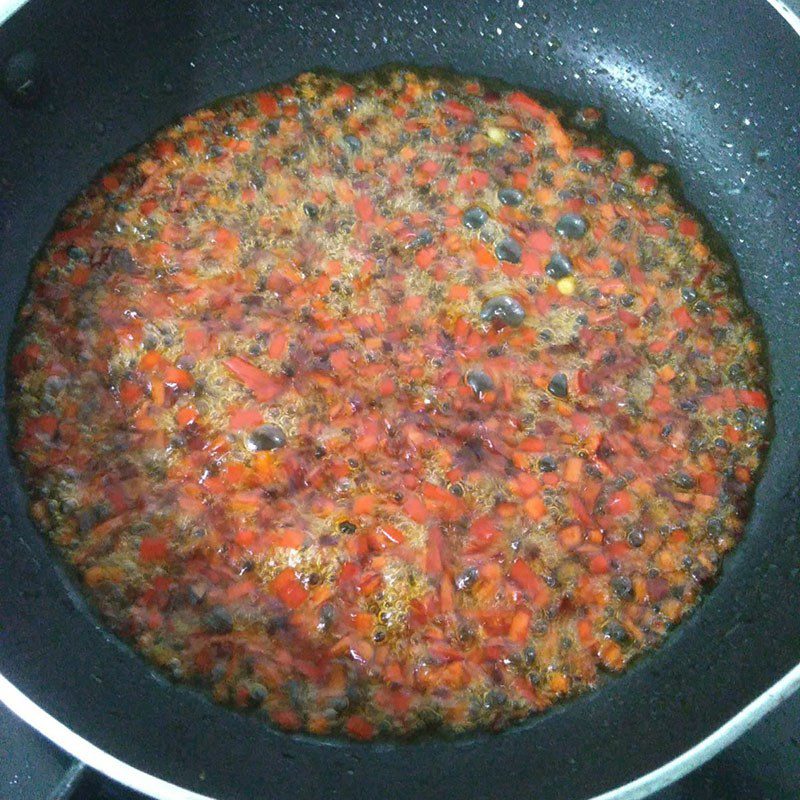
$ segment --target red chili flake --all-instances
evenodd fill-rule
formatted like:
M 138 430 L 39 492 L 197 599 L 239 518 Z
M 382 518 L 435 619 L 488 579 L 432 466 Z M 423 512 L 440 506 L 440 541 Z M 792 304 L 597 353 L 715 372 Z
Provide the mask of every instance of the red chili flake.
M 538 253 L 551 253 L 553 246 L 553 239 L 550 233 L 543 229 L 537 229 L 526 236 L 526 245 Z
M 168 554 L 168 539 L 161 537 L 143 537 L 139 546 L 139 557 L 142 562 L 159 562 L 165 560 Z
M 604 152 L 600 148 L 594 147 L 580 147 L 573 150 L 573 155 L 576 159 L 593 163 L 601 161 L 604 157 Z
M 365 741 L 374 738 L 377 732 L 376 728 L 364 717 L 360 715 L 353 715 L 347 719 L 346 726 L 347 732 L 354 738 Z
M 617 313 L 621 321 L 629 328 L 638 328 L 641 322 L 639 317 L 631 312 L 623 308 L 619 308 Z
M 686 329 L 694 326 L 694 321 L 687 310 L 684 306 L 680 306 L 672 312 L 672 317 L 679 327 Z
M 287 567 L 273 579 L 271 586 L 273 592 L 284 604 L 288 609 L 295 609 L 302 605 L 306 600 L 308 596 L 307 591 L 297 577 L 293 569 Z
M 363 196 L 356 199 L 354 205 L 354 209 L 358 218 L 363 221 L 368 221 L 374 216 L 374 207 L 370 198 Z
M 266 93 L 258 93 L 255 98 L 258 106 L 261 113 L 270 118 L 280 116 L 280 108 L 278 102 L 274 96 Z
M 611 494 L 607 503 L 607 510 L 612 514 L 616 516 L 621 516 L 630 513 L 633 509 L 632 497 L 628 491 L 623 490 Z
M 174 142 L 170 140 L 158 140 L 154 146 L 154 152 L 157 157 L 164 160 L 174 157 L 176 153 L 176 147 Z
M 467 106 L 455 100 L 450 99 L 444 102 L 442 108 L 447 114 L 463 122 L 469 123 L 475 119 L 475 113 Z
M 550 112 L 533 99 L 521 92 L 511 92 L 507 98 L 508 103 L 516 110 L 523 113 L 538 119 L 544 119 Z
M 482 550 L 488 547 L 502 535 L 501 531 L 490 517 L 484 516 L 476 519 L 470 527 L 470 541 L 471 545 L 474 550 Z
M 432 247 L 428 247 L 418 250 L 415 256 L 415 262 L 418 267 L 425 269 L 431 266 L 436 256 L 436 249 Z
M 486 187 L 489 183 L 489 174 L 483 170 L 476 169 L 459 175 L 456 184 L 458 190 L 464 192 L 470 192 L 477 191 Z
M 609 571 L 610 567 L 608 558 L 605 555 L 599 554 L 591 557 L 589 564 L 589 569 L 591 573 L 596 575 L 605 574 Z
M 335 90 L 334 95 L 337 100 L 343 103 L 350 103 L 355 99 L 356 91 L 352 85 L 348 84 L 342 84 Z
M 235 356 L 226 360 L 224 364 L 239 381 L 252 391 L 257 400 L 264 402 L 269 402 L 277 397 L 282 391 L 281 385 L 267 373 L 239 357 Z
M 682 218 L 678 223 L 678 230 L 681 234 L 692 238 L 696 238 L 700 232 L 699 224 L 694 220 L 687 218 Z
M 403 506 L 405 513 L 413 520 L 419 523 L 423 523 L 427 520 L 428 512 L 423 502 L 416 495 L 409 495 Z
M 636 181 L 636 185 L 641 192 L 645 194 L 653 194 L 658 186 L 658 182 L 655 176 L 647 174 L 639 177 Z
M 756 390 L 738 390 L 738 396 L 741 402 L 745 405 L 762 410 L 766 410 L 768 407 L 768 401 L 767 396 L 764 392 Z

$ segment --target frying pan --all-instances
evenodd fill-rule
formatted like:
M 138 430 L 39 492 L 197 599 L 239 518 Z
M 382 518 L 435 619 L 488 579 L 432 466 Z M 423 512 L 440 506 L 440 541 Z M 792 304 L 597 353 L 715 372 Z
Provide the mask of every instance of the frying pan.
M 599 689 L 501 734 L 363 744 L 286 735 L 257 719 L 218 707 L 200 693 L 170 684 L 101 627 L 27 516 L 25 496 L 8 451 L 6 414 L 0 421 L 0 698 L 60 745 L 111 776 L 154 796 L 216 799 L 378 797 L 537 798 L 541 800 L 641 797 L 707 758 L 800 682 L 800 563 L 800 263 L 800 37 L 800 21 L 762 0 L 712 3 L 695 0 L 500 0 L 262 3 L 187 0 L 153 3 L 94 0 L 32 0 L 0 27 L 0 62 L 27 50 L 13 62 L 31 81 L 9 74 L 11 103 L 0 98 L 0 358 L 5 359 L 16 310 L 25 287 L 29 263 L 62 207 L 100 168 L 176 117 L 216 98 L 320 67 L 354 72 L 389 62 L 449 67 L 549 92 L 569 102 L 604 107 L 610 129 L 680 174 L 685 199 L 707 217 L 740 267 L 745 295 L 762 321 L 769 345 L 775 433 L 746 535 L 705 602 L 660 649 Z

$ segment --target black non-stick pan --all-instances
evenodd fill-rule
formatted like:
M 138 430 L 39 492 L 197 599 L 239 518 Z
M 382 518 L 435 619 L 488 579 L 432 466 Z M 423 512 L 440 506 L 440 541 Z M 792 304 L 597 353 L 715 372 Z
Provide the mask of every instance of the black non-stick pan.
M 13 58 L 0 108 L 0 357 L 3 361 L 31 259 L 63 206 L 100 168 L 171 120 L 210 101 L 319 66 L 351 72 L 390 62 L 448 67 L 548 92 L 568 103 L 601 105 L 611 130 L 675 169 L 687 201 L 707 217 L 739 265 L 747 300 L 762 320 L 769 345 L 775 433 L 746 535 L 703 605 L 658 650 L 600 689 L 502 734 L 363 744 L 290 736 L 256 719 L 217 707 L 200 693 L 172 685 L 103 629 L 59 567 L 26 513 L 26 499 L 8 452 L 6 413 L 0 419 L 0 697 L 59 744 L 114 777 L 159 797 L 268 798 L 535 798 L 539 800 L 639 797 L 706 757 L 800 682 L 800 579 L 800 44 L 798 20 L 763 0 L 574 0 L 398 0 L 331 2 L 32 0 L 0 27 L 0 64 Z

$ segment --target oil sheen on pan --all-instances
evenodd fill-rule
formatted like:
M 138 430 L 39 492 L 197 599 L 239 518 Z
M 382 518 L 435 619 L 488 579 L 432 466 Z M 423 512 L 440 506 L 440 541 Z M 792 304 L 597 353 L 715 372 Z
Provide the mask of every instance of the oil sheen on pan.
M 741 534 L 766 437 L 768 416 L 764 353 L 732 268 L 710 253 L 700 224 L 670 195 L 661 166 L 644 164 L 623 144 L 592 134 L 600 114 L 588 108 L 569 121 L 520 91 L 400 70 L 347 79 L 310 75 L 191 114 L 112 166 L 67 208 L 34 266 L 12 363 L 16 447 L 30 487 L 33 516 L 55 543 L 110 627 L 178 681 L 208 687 L 218 702 L 263 714 L 284 729 L 368 739 L 437 727 L 446 731 L 503 727 L 590 687 L 660 641 L 693 605 Z

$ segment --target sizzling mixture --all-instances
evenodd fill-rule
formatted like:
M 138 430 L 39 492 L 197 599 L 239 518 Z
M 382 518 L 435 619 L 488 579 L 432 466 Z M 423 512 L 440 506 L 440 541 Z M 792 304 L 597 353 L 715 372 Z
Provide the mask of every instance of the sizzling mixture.
M 31 487 L 33 513 L 77 572 L 110 626 L 178 680 L 207 685 L 219 702 L 263 710 L 281 728 L 362 738 L 438 725 L 449 730 L 505 726 L 619 670 L 682 619 L 742 532 L 751 486 L 765 442 L 768 411 L 761 347 L 730 268 L 711 255 L 698 224 L 668 193 L 660 166 L 642 166 L 624 145 L 590 138 L 600 114 L 585 108 L 566 131 L 559 115 L 520 91 L 488 89 L 475 81 L 398 71 L 352 80 L 311 75 L 189 115 L 104 173 L 66 211 L 36 264 L 13 361 L 17 446 Z

